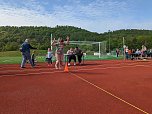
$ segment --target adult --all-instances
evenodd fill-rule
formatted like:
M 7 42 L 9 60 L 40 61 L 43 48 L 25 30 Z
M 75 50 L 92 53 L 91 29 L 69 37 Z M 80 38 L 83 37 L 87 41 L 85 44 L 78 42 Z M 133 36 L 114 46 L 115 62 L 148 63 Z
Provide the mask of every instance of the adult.
M 118 48 L 116 48 L 116 56 L 118 57 L 120 52 Z
M 135 59 L 136 56 L 135 51 L 136 53 L 135 49 L 132 49 L 131 52 L 131 60 Z
M 146 57 L 147 55 L 147 50 L 146 46 L 142 45 L 142 50 L 141 48 L 142 56 Z
M 24 40 L 26 41 L 21 45 L 20 51 L 22 52 L 22 59 L 21 68 L 25 68 L 25 64 L 28 59 L 32 67 L 34 67 L 34 63 L 33 63 L 31 58 L 30 49 L 37 49 L 33 47 L 32 47 L 29 42 L 29 39 Z
M 57 69 L 61 69 L 61 67 L 64 55 L 64 51 L 63 50 L 65 45 L 69 44 L 69 36 L 67 36 L 66 40 L 68 41 L 64 41 L 64 40 L 59 38 L 57 42 L 55 39 L 55 37 L 52 43 L 53 46 L 56 46 L 55 56 L 56 58 L 55 68 Z
M 83 52 L 82 51 L 80 48 L 76 47 L 75 49 L 75 53 L 77 56 L 77 57 L 79 64 L 80 65 L 82 61 Z
M 141 55 L 142 53 L 138 48 L 135 53 L 135 56 L 137 60 Z
M 126 46 L 124 52 L 125 50 L 125 56 L 128 61 L 129 56 L 128 53 L 128 50 L 129 52 L 128 46 Z

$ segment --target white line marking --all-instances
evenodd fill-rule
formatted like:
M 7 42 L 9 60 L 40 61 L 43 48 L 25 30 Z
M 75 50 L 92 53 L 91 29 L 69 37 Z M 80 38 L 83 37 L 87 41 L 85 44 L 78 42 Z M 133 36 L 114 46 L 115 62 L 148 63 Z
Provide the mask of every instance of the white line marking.
M 129 66 L 131 65 L 122 66 L 118 67 L 120 66 L 112 67 L 108 67 L 100 68 L 99 65 L 97 66 L 92 68 L 86 69 L 81 69 L 71 70 L 74 71 L 84 71 L 82 70 L 87 71 L 85 70 L 89 71 L 87 70 L 91 71 L 90 70 L 102 69 L 101 70 L 111 69 L 114 68 L 112 69 L 116 68 L 120 68 L 133 67 L 141 67 L 139 66 L 146 67 L 152 67 L 149 65 L 139 65 Z M 8 74 L 4 75 L 6 74 L 0 76 L 3 76 L 1 77 L 8 76 L 22 76 L 33 75 L 46 74 L 60 73 L 64 73 L 64 71 L 55 71 L 51 70 L 53 71 L 50 70 L 50 72 L 41 72 L 33 73 L 19 74 Z M 26 71 L 25 69 L 24 71 Z M 69 70 L 70 70 L 70 69 L 69 68 Z
M 110 92 L 109 92 L 106 90 L 96 85 L 81 77 L 75 74 L 70 72 L 71 74 L 85 82 L 91 85 L 100 90 L 113 97 L 119 100 L 132 107 L 138 110 L 139 111 L 140 111 L 146 114 L 150 114 L 149 113 L 134 105 L 130 103 L 115 95 Z

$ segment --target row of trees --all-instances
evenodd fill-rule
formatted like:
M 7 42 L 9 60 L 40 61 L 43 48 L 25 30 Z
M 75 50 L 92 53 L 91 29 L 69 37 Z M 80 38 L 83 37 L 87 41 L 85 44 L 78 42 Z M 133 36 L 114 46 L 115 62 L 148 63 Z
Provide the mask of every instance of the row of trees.
M 50 48 L 50 38 L 52 33 L 53 35 L 53 39 L 54 37 L 56 38 L 63 37 L 61 38 L 65 39 L 67 35 L 70 36 L 70 40 L 77 41 L 97 41 L 101 42 L 103 41 L 107 41 L 107 46 L 108 46 L 110 40 L 110 49 L 111 50 L 117 48 L 121 48 L 123 45 L 122 39 L 124 36 L 125 40 L 125 44 L 131 48 L 140 48 L 142 44 L 143 45 L 147 46 L 148 48 L 152 48 L 152 31 L 150 30 L 140 30 L 134 29 L 111 31 L 99 34 L 100 33 L 90 32 L 88 31 L 77 27 L 69 26 L 57 26 L 53 28 L 49 27 L 37 27 L 31 26 L 29 27 L 25 26 L 21 27 L 9 26 L 1 26 L 0 29 L 0 51 L 9 51 L 18 50 L 20 46 L 24 41 L 27 37 L 28 38 L 31 40 L 31 44 L 39 49 L 44 50 L 46 50 L 49 46 Z M 91 47 L 88 45 L 84 46 L 85 50 L 89 49 L 90 50 L 97 50 L 98 46 L 94 47 Z M 107 52 L 108 50 L 109 47 L 107 47 Z
M 148 48 L 150 48 L 148 49 L 152 48 L 152 30 L 145 30 L 129 29 L 131 30 L 127 29 L 129 30 L 121 30 L 110 32 L 110 39 L 112 43 L 111 44 L 111 49 L 115 48 L 116 47 L 120 48 L 121 47 L 123 46 L 123 38 L 124 36 L 125 45 L 126 45 L 131 49 L 141 49 L 141 46 L 144 45 Z

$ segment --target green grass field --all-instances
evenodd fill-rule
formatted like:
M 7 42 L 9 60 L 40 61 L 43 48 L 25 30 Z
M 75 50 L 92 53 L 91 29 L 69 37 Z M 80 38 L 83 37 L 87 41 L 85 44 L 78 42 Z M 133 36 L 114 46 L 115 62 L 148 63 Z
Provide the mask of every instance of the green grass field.
M 22 56 L 20 52 L 16 51 L 9 51 L 5 52 L 0 52 L 0 64 L 20 64 L 22 60 Z M 99 56 L 88 55 L 84 57 L 84 60 L 111 60 L 118 59 L 116 60 L 120 59 L 124 58 L 121 56 L 117 58 L 116 56 L 108 55 L 101 56 L 101 58 L 97 57 Z M 36 58 L 37 62 L 45 62 L 45 58 L 46 52 L 45 50 L 40 50 L 36 52 Z M 53 57 L 53 61 L 55 61 L 55 57 Z

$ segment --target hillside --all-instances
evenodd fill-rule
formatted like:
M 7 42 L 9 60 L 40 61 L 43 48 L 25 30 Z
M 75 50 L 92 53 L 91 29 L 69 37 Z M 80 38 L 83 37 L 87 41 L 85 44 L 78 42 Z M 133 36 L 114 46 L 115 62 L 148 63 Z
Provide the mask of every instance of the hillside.
M 127 45 L 131 50 L 131 48 L 134 49 L 132 48 L 136 49 L 139 48 L 137 49 L 141 49 L 141 46 L 144 45 L 148 48 L 152 48 L 152 30 L 144 30 L 132 29 L 129 29 L 125 30 L 119 30 L 111 32 L 110 32 L 109 36 L 110 34 L 110 39 L 111 49 L 119 47 L 119 48 L 123 46 L 123 36 L 125 40 L 125 45 Z M 108 33 L 104 33 L 103 36 L 103 38 L 106 38 Z
M 20 46 L 26 38 L 29 38 L 31 40 L 31 44 L 35 47 L 42 50 L 45 49 L 50 46 L 50 42 L 51 32 L 53 35 L 53 39 L 54 37 L 56 38 L 63 37 L 61 38 L 65 39 L 67 35 L 70 36 L 70 39 L 76 41 L 107 41 L 107 46 L 109 43 L 109 39 L 110 41 L 110 46 L 111 50 L 118 47 L 119 48 L 121 48 L 123 44 L 122 41 L 123 36 L 125 39 L 125 44 L 129 46 L 131 48 L 140 48 L 142 44 L 146 45 L 148 48 L 152 48 L 152 30 L 139 30 L 133 29 L 129 30 L 120 30 L 107 32 L 99 34 L 100 33 L 90 32 L 88 31 L 77 27 L 69 26 L 57 26 L 53 28 L 49 27 L 36 27 L 32 26 L 28 27 L 24 26 L 23 27 L 5 26 L 1 26 L 0 29 L 0 51 L 7 51 L 18 50 Z

